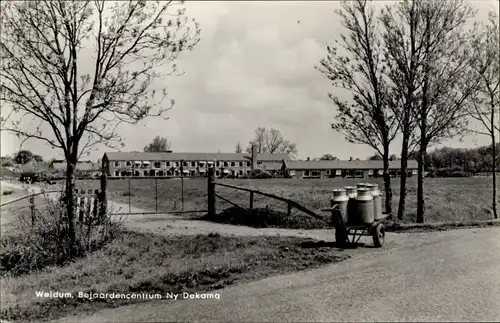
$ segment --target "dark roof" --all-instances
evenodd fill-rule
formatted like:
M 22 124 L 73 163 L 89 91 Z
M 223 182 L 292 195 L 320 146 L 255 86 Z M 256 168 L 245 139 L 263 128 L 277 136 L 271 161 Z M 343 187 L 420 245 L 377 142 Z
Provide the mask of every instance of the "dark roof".
M 211 161 L 215 160 L 230 161 L 248 161 L 252 158 L 250 154 L 232 153 L 182 153 L 174 152 L 170 153 L 166 152 L 106 152 L 104 155 L 111 161 L 178 161 L 182 160 L 191 161 Z M 258 154 L 256 159 L 264 161 L 273 161 L 290 160 L 289 154 L 273 154 L 265 153 L 263 154 Z
M 287 169 L 293 169 L 297 170 L 304 169 L 383 169 L 383 163 L 381 160 L 365 161 L 366 160 L 361 161 L 336 160 L 305 161 L 296 161 L 288 160 L 284 162 Z M 389 169 L 401 169 L 401 160 L 394 160 L 389 162 Z M 408 169 L 417 169 L 417 160 L 408 160 Z

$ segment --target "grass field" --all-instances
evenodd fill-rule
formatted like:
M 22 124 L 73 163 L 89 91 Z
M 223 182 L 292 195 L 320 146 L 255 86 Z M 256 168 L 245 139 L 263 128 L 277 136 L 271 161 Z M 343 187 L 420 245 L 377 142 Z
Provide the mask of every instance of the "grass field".
M 120 299 L 97 299 L 91 300 L 78 297 L 78 292 L 89 293 L 150 294 L 160 294 L 164 300 L 167 293 L 204 293 L 217 290 L 230 285 L 277 275 L 339 262 L 349 257 L 343 251 L 330 244 L 317 242 L 303 238 L 281 237 L 226 237 L 215 234 L 188 236 L 173 236 L 167 237 L 126 231 L 122 231 L 115 239 L 101 249 L 62 267 L 51 267 L 25 275 L 16 275 L 0 270 L 2 308 L 0 312 L 0 318 L 19 322 L 32 321 L 38 322 L 79 313 L 89 313 L 104 308 L 116 307 L 146 300 Z M 45 298 L 36 296 L 36 291 L 70 293 L 73 298 Z M 2 249 L 2 260 L 4 255 L 7 251 Z
M 491 177 L 471 177 L 469 178 L 426 178 L 424 190 L 426 207 L 425 222 L 431 222 L 477 220 L 488 220 L 492 218 L 491 203 Z M 130 184 L 131 196 L 128 196 L 129 188 L 129 180 L 109 180 L 108 184 L 110 200 L 125 204 L 130 203 L 134 206 L 149 211 L 156 211 L 156 205 L 155 196 L 158 196 L 158 210 L 165 212 L 172 210 L 181 210 L 182 198 L 181 181 L 164 179 L 131 179 Z M 332 189 L 359 183 L 360 179 L 299 180 L 295 179 L 263 179 L 261 180 L 225 180 L 221 182 L 233 185 L 252 188 L 294 200 L 313 210 L 318 210 L 329 206 L 328 200 Z M 207 183 L 205 179 L 190 179 L 184 181 L 184 210 L 207 210 Z M 414 222 L 416 218 L 416 177 L 409 179 L 407 190 L 407 208 L 405 222 Z M 216 186 L 216 193 L 237 204 L 245 207 L 249 205 L 249 193 Z M 269 206 L 280 209 L 285 209 L 285 203 L 255 195 L 255 207 Z M 393 211 L 397 212 L 399 196 L 399 179 L 394 178 L 392 182 L 393 190 Z M 233 205 L 217 198 L 217 213 Z M 78 184 L 87 187 L 96 187 L 100 184 L 97 180 Z M 381 179 L 376 179 L 370 182 L 378 183 L 380 188 L 384 188 Z

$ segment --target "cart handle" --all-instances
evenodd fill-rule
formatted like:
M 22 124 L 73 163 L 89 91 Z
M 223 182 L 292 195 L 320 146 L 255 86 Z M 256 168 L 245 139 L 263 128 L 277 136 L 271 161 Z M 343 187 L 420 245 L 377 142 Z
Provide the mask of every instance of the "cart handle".
M 338 209 L 339 209 L 339 205 L 335 205 L 335 206 L 331 208 L 322 209 L 319 211 L 326 212 L 332 212 Z

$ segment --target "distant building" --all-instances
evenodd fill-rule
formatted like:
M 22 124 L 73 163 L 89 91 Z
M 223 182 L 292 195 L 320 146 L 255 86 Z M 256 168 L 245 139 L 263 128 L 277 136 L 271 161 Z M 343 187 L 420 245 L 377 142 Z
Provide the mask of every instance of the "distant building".
M 167 152 L 108 152 L 103 155 L 102 162 L 102 169 L 108 176 L 117 177 L 129 176 L 140 177 L 150 176 L 169 177 L 190 177 L 205 176 L 209 168 L 214 168 L 216 177 L 241 177 L 250 175 L 251 169 L 263 169 L 273 171 L 281 171 L 284 160 L 290 160 L 289 154 L 271 154 L 269 153 L 257 154 L 254 146 L 251 154 L 239 153 L 189 153 Z
M 100 171 L 101 167 L 100 165 L 96 163 L 92 163 L 91 161 L 78 161 L 76 165 L 76 172 L 82 174 L 94 175 Z M 67 164 L 65 160 L 53 160 L 50 164 L 48 169 L 56 173 L 62 173 L 66 172 L 67 168 Z
M 331 178 L 362 178 L 367 179 L 373 177 L 383 176 L 383 161 L 379 160 L 371 160 L 367 161 L 355 160 L 337 160 L 301 161 L 285 160 L 282 166 L 282 170 L 288 178 L 306 178 L 310 179 Z M 401 160 L 394 160 L 389 162 L 389 172 L 392 177 L 400 176 L 401 172 Z M 408 160 L 408 177 L 417 174 L 417 162 L 414 160 Z

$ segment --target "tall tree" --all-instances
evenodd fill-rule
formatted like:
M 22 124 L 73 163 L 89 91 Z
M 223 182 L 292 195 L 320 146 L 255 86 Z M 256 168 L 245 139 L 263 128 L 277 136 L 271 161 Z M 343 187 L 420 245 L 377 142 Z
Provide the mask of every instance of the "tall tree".
M 472 66 L 478 49 L 468 46 L 470 36 L 465 29 L 466 23 L 475 13 L 471 6 L 464 0 L 444 0 L 440 1 L 417 1 L 421 18 L 419 22 L 422 26 L 422 45 L 423 57 L 420 71 L 421 79 L 421 88 L 415 97 L 417 103 L 412 106 L 419 137 L 417 159 L 418 163 L 417 188 L 417 222 L 424 222 L 425 203 L 423 194 L 425 161 L 429 145 L 439 143 L 446 139 L 461 135 L 467 128 L 466 107 L 468 98 L 475 93 L 479 79 L 474 75 Z
M 238 153 L 242 153 L 243 151 L 243 149 L 239 141 L 238 141 L 235 147 L 235 152 Z
M 165 117 L 166 112 L 174 103 L 172 99 L 168 105 L 162 101 L 168 96 L 165 90 L 157 91 L 151 86 L 154 81 L 176 73 L 175 62 L 180 52 L 193 49 L 199 39 L 199 29 L 197 23 L 186 18 L 184 9 L 173 2 L 133 1 L 126 2 L 43 0 L 34 2 L 20 1 L 4 1 L 1 5 L 0 75 L 1 103 L 14 109 L 12 126 L 2 128 L 22 137 L 39 139 L 62 151 L 67 163 L 65 188 L 71 256 L 75 256 L 76 249 L 74 207 L 75 167 L 79 157 L 101 143 L 113 147 L 124 146 L 116 129 L 120 122 L 135 124 L 149 116 Z M 21 127 L 21 117 L 24 125 L 27 117 L 31 117 L 41 125 L 28 129 Z
M 168 140 L 168 139 L 164 137 L 156 136 L 151 143 L 150 143 L 144 147 L 144 152 L 165 152 L 171 149 L 171 144 Z
M 381 160 L 383 159 L 381 155 L 377 153 L 375 153 L 375 154 L 367 158 L 367 160 Z
M 475 96 L 471 96 L 469 102 L 470 108 L 469 113 L 472 118 L 478 121 L 482 125 L 484 130 L 472 129 L 476 132 L 490 137 L 491 141 L 492 166 L 492 205 L 494 218 L 498 218 L 497 203 L 497 193 L 496 162 L 498 158 L 496 148 L 496 132 L 500 132 L 500 122 L 497 123 L 497 113 L 500 119 L 500 37 L 498 19 L 498 15 L 491 11 L 489 15 L 488 23 L 481 22 L 473 34 L 475 36 L 470 45 L 479 49 L 479 53 L 473 61 L 473 70 L 480 79 L 479 88 Z
M 267 152 L 272 154 L 277 153 L 288 153 L 293 159 L 297 153 L 297 148 L 295 143 L 291 143 L 289 140 L 285 140 L 283 136 L 279 130 L 273 128 L 267 129 L 264 127 L 258 127 L 255 131 L 254 139 L 251 140 L 246 150 L 250 154 L 252 145 L 256 145 L 257 153 L 262 153 Z
M 347 33 L 341 35 L 341 40 L 335 40 L 336 46 L 327 46 L 327 55 L 316 68 L 321 73 L 332 83 L 333 87 L 346 90 L 351 93 L 352 101 L 346 101 L 332 94 L 329 95 L 338 112 L 332 125 L 333 129 L 343 134 L 348 141 L 352 143 L 366 144 L 376 150 L 383 158 L 383 168 L 385 192 L 385 207 L 387 213 L 392 214 L 392 196 L 391 179 L 389 173 L 389 166 L 390 144 L 397 137 L 399 126 L 392 110 L 386 106 L 386 84 L 384 77 L 383 49 L 378 32 L 378 25 L 372 1 L 362 0 L 353 1 L 342 2 L 342 9 L 337 12 Z
M 398 120 L 402 136 L 401 159 L 400 193 L 397 217 L 399 221 L 403 219 L 405 211 L 408 156 L 411 152 L 410 145 L 415 143 L 415 132 L 413 131 L 416 126 L 413 112 L 413 106 L 416 102 L 414 97 L 420 86 L 420 81 L 418 72 L 423 58 L 423 34 L 419 4 L 412 0 L 406 0 L 398 3 L 389 5 L 382 11 L 381 20 L 383 27 L 383 36 L 385 52 L 384 57 L 388 67 L 387 74 L 389 85 L 388 105 L 394 112 L 394 116 Z

